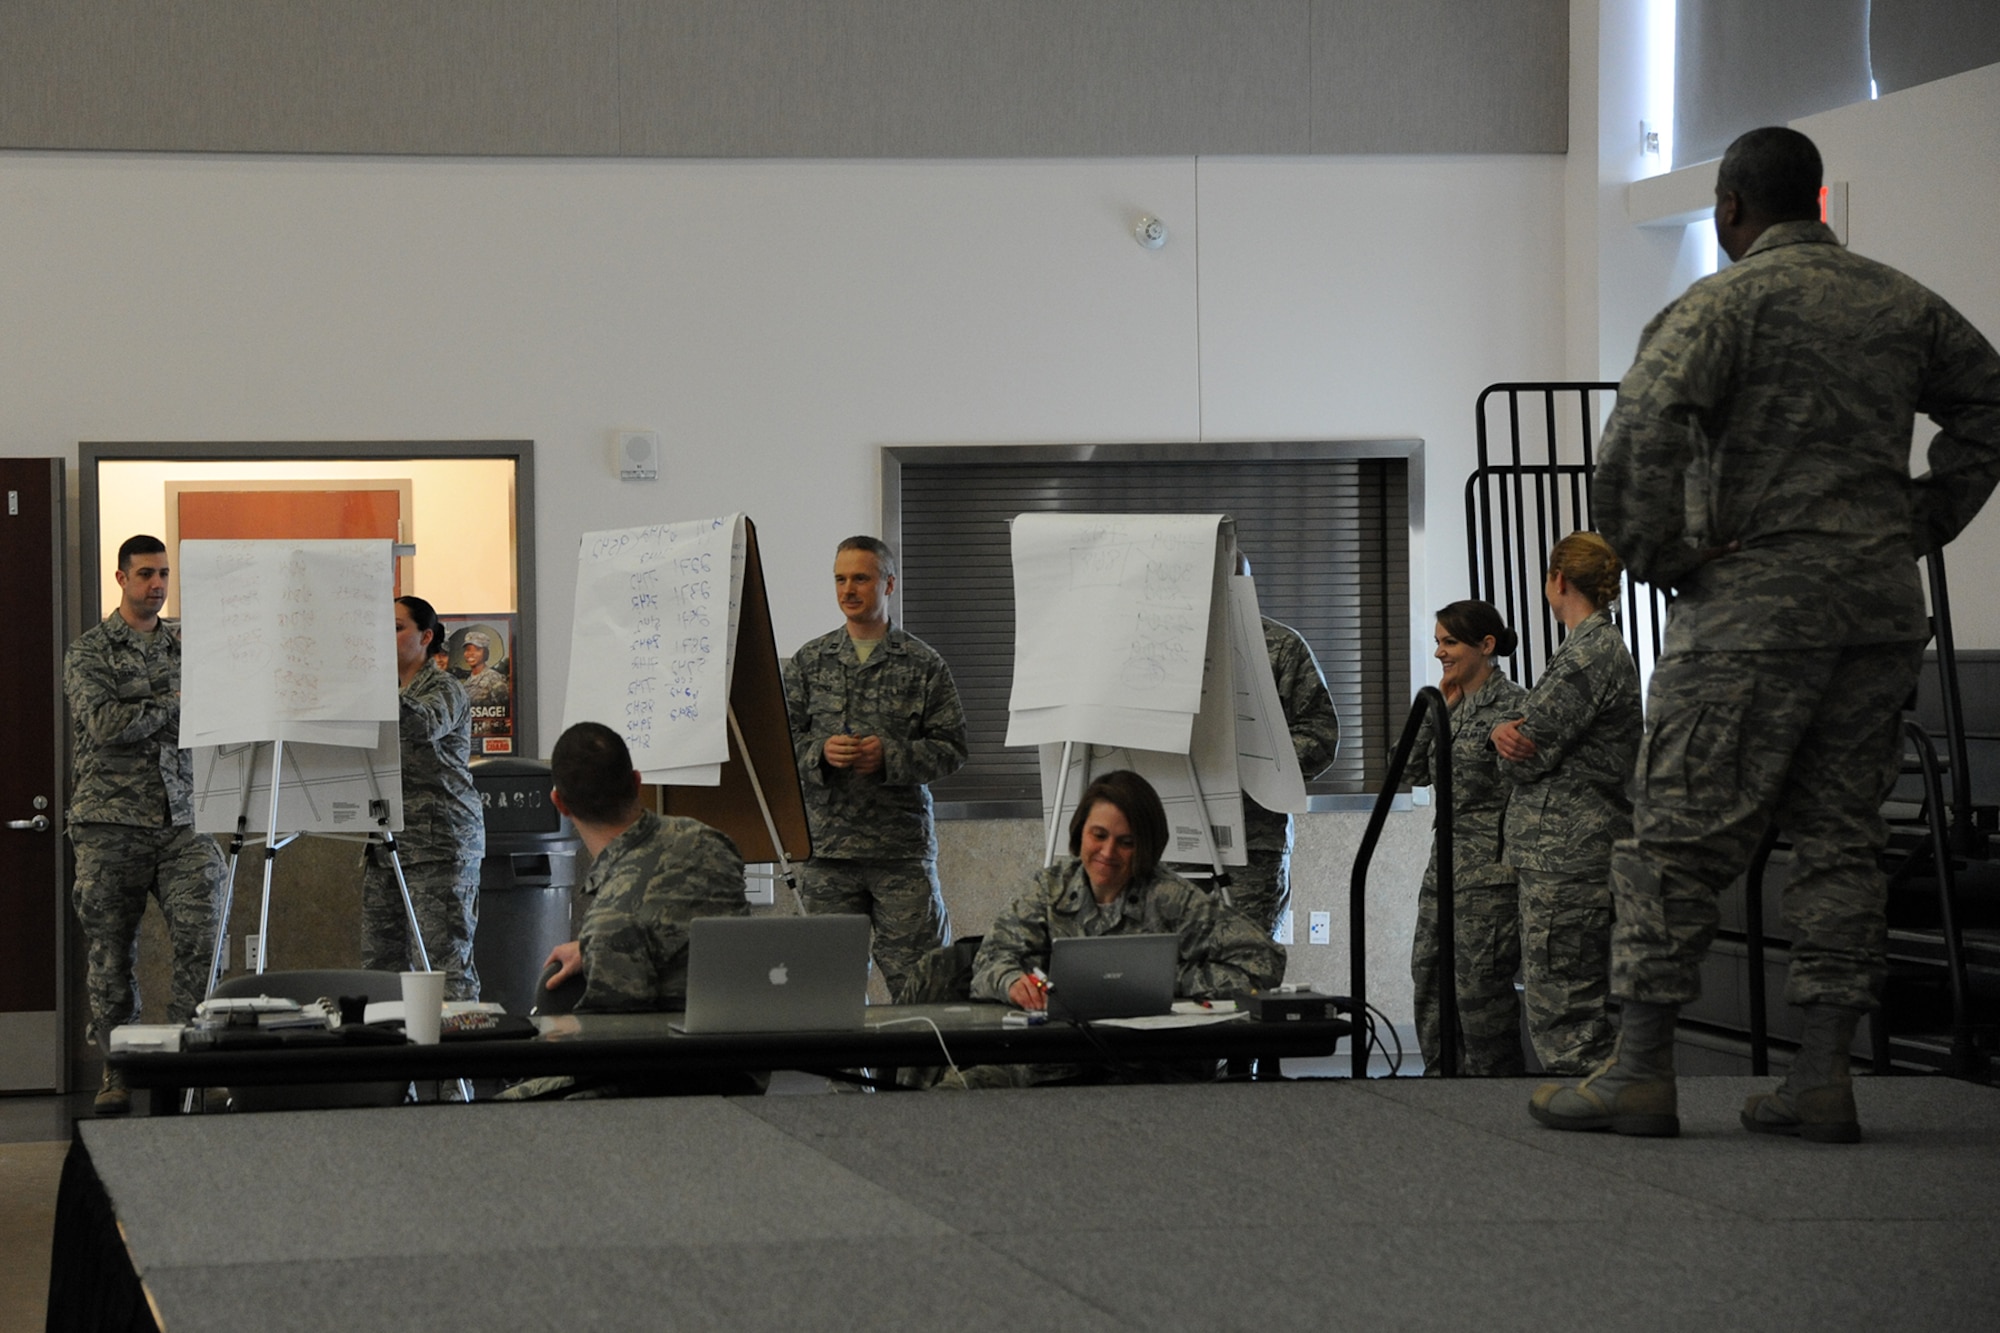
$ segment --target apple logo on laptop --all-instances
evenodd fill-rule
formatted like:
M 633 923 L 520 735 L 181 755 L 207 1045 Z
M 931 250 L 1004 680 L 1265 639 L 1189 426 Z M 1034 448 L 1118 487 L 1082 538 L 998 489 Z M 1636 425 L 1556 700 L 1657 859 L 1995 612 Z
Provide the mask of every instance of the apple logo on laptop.
M 781 963 L 770 970 L 769 977 L 770 983 L 779 987 L 788 983 L 787 965 Z

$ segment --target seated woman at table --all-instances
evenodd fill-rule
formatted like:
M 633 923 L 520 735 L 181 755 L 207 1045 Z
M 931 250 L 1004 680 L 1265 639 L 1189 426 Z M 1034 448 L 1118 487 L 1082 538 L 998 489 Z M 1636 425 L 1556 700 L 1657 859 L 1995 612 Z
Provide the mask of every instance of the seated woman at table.
M 1249 920 L 1158 863 L 1168 840 L 1168 821 L 1156 790 L 1137 773 L 1121 770 L 1101 776 L 1085 790 L 1069 827 L 1070 856 L 1038 872 L 1030 888 L 993 923 L 975 959 L 971 991 L 973 999 L 1005 1002 L 1022 1009 L 1041 1010 L 1047 1005 L 1046 972 L 1053 939 L 1061 937 L 1172 933 L 1180 936 L 1177 994 L 1188 999 L 1220 998 L 1278 985 L 1285 971 L 1285 951 Z M 1010 1085 L 1052 1081 L 1075 1071 L 1046 1066 L 987 1066 L 971 1072 L 983 1077 L 966 1082 Z

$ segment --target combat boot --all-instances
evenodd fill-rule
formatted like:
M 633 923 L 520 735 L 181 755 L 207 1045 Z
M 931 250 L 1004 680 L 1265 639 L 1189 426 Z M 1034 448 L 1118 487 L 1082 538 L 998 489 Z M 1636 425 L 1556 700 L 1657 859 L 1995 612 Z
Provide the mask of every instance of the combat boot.
M 1747 1100 L 1740 1118 L 1745 1128 L 1758 1133 L 1793 1135 L 1818 1143 L 1853 1143 L 1861 1140 L 1850 1072 L 1850 1049 L 1862 1010 L 1829 1004 L 1809 1004 L 1804 1007 L 1805 1023 L 1800 1047 L 1784 1081 L 1775 1092 L 1755 1095 Z
M 130 1095 L 121 1072 L 108 1066 L 104 1068 L 100 1088 L 93 1101 L 93 1112 L 99 1116 L 117 1116 L 126 1114 L 130 1108 Z
M 1624 1002 L 1620 1028 L 1611 1057 L 1577 1085 L 1544 1083 L 1531 1095 L 1530 1114 L 1543 1125 L 1564 1130 L 1610 1130 L 1621 1135 L 1671 1137 L 1679 1135 L 1673 1053 L 1678 1006 Z

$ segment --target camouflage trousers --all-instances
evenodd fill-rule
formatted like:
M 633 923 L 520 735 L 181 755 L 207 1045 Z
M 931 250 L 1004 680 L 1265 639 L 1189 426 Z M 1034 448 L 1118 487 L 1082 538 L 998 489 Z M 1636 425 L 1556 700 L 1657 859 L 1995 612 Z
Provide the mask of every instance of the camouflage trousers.
M 1247 851 L 1248 865 L 1229 868 L 1231 905 L 1267 935 L 1271 934 L 1290 902 L 1289 869 L 1289 852 L 1251 848 Z
M 1638 763 L 1633 838 L 1616 843 L 1610 871 L 1616 918 L 1612 936 L 1612 993 L 1620 999 L 1682 1005 L 1699 996 L 1698 969 L 1717 928 L 1719 894 L 1746 870 L 1766 826 L 1775 822 L 1794 848 L 1794 872 L 1783 893 L 1783 918 L 1794 939 L 1786 998 L 1793 1005 L 1816 1003 L 1868 1009 L 1879 995 L 1886 968 L 1886 880 L 1877 860 L 1888 835 L 1879 809 L 1897 775 L 1902 750 L 1900 712 L 1915 683 L 1922 645 L 1903 643 L 1807 650 L 1679 653 L 1661 659 L 1650 682 L 1645 738 Z
M 479 980 L 472 954 L 478 914 L 479 862 L 427 861 L 403 864 L 404 876 L 432 969 L 447 972 L 446 999 L 471 1001 L 479 997 Z M 371 847 L 365 856 L 362 895 L 362 965 L 366 969 L 397 972 L 422 968 L 410 938 L 403 900 L 387 857 Z
M 1455 974 L 1462 1074 L 1482 1076 L 1510 1076 L 1526 1072 L 1520 1039 L 1520 1000 L 1513 984 L 1521 962 L 1520 927 L 1516 884 L 1511 881 L 1454 888 Z M 1411 964 L 1418 1035 L 1427 1074 L 1442 1071 L 1441 1006 L 1437 888 L 1433 876 L 1427 875 L 1420 892 Z
M 72 902 L 87 943 L 88 1040 L 106 1038 L 112 1028 L 138 1020 L 142 1008 L 136 975 L 139 928 L 149 894 L 157 901 L 167 928 L 172 955 L 171 992 L 165 1021 L 185 1024 L 207 994 L 221 896 L 227 874 L 227 865 L 213 838 L 186 827 L 153 828 L 93 823 L 71 827 L 76 863 Z
M 1616 1036 L 1607 1011 L 1610 967 L 1611 898 L 1606 874 L 1580 876 L 1519 867 L 1523 1000 L 1531 1043 L 1546 1072 L 1559 1075 L 1587 1075 L 1610 1054 Z
M 934 864 L 927 861 L 884 861 L 814 858 L 800 866 L 801 896 L 809 914 L 852 914 L 869 916 L 873 927 L 872 954 L 891 997 L 901 993 L 909 977 L 928 953 L 951 942 L 951 927 Z

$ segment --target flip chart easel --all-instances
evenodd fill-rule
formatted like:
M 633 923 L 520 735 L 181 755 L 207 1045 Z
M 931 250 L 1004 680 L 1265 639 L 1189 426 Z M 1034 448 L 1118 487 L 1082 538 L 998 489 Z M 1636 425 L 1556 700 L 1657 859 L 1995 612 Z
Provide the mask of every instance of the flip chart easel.
M 660 812 L 696 818 L 730 836 L 747 862 L 775 862 L 803 912 L 794 863 L 811 857 L 811 842 L 785 706 L 781 662 L 777 653 L 754 524 L 747 521 L 738 635 L 729 692 L 730 748 L 717 786 L 669 785 L 660 787 Z
M 579 545 L 577 615 L 564 724 L 597 720 L 623 736 L 660 812 L 697 818 L 731 837 L 746 860 L 775 862 L 798 895 L 793 860 L 810 856 L 810 842 L 790 737 L 755 525 L 742 514 L 584 534 Z
M 1164 860 L 1207 865 L 1227 899 L 1227 867 L 1246 864 L 1243 792 L 1252 785 L 1273 809 L 1303 809 L 1303 788 L 1269 671 L 1253 584 L 1238 574 L 1234 522 L 1225 516 L 1040 514 L 1018 518 L 1014 529 L 1017 600 L 1016 689 L 1010 699 L 1009 744 L 1040 744 L 1046 828 L 1045 864 L 1052 864 L 1079 794 L 1095 776 L 1120 767 L 1137 771 L 1157 789 L 1167 809 L 1173 838 Z

